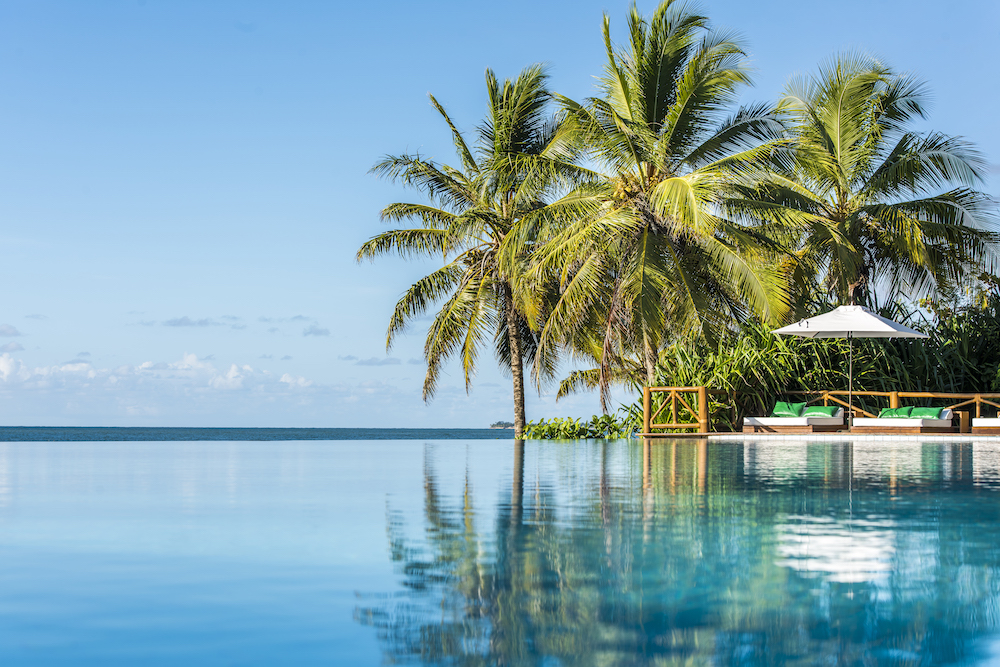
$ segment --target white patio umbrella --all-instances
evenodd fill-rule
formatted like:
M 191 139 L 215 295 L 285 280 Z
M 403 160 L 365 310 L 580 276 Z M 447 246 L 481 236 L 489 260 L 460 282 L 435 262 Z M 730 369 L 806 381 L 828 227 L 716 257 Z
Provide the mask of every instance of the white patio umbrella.
M 773 333 L 783 335 L 793 335 L 812 338 L 847 338 L 849 345 L 849 395 L 848 406 L 853 405 L 853 338 L 927 338 L 927 335 L 901 324 L 880 316 L 861 306 L 849 305 L 839 307 L 832 311 L 774 330 Z M 849 426 L 853 423 L 852 410 L 848 409 Z

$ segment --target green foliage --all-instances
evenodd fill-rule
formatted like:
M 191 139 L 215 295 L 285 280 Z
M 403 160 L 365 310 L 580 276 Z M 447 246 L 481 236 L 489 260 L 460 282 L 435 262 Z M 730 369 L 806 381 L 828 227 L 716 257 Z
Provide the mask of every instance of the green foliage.
M 390 320 L 386 340 L 387 349 L 411 321 L 440 305 L 427 333 L 424 354 L 427 366 L 423 390 L 425 402 L 434 396 L 444 364 L 458 358 L 468 392 L 482 348 L 491 344 L 501 368 L 512 373 L 515 431 L 519 433 L 524 423 L 523 364 L 528 363 L 539 378 L 554 372 L 555 348 L 541 355 L 532 329 L 550 289 L 536 281 L 528 285 L 522 280 L 524 253 L 507 256 L 508 266 L 500 267 L 500 249 L 510 235 L 521 238 L 533 217 L 549 215 L 548 206 L 560 191 L 581 180 L 587 172 L 575 165 L 575 152 L 562 138 L 560 119 L 548 112 L 551 96 L 543 66 L 536 65 L 525 68 L 515 80 L 499 81 L 491 70 L 485 71 L 489 102 L 487 117 L 478 128 L 476 143 L 469 143 L 434 96 L 430 100 L 450 130 L 461 168 L 438 163 L 415 153 L 384 157 L 371 172 L 421 192 L 429 203 L 393 203 L 382 210 L 382 219 L 394 224 L 415 223 L 417 228 L 390 230 L 367 241 L 357 252 L 358 262 L 394 252 L 404 257 L 424 256 L 442 260 L 444 266 L 414 283 L 398 302 Z
M 547 77 L 541 65 L 527 67 L 514 81 L 499 82 L 493 72 L 487 69 L 486 80 L 490 103 L 488 117 L 478 129 L 478 143 L 472 144 L 459 132 L 441 104 L 431 95 L 431 101 L 449 128 L 461 165 L 460 169 L 429 160 L 416 153 L 384 157 L 371 172 L 423 193 L 431 204 L 395 203 L 382 210 L 383 219 L 392 223 L 416 222 L 420 227 L 393 230 L 377 235 L 361 246 L 357 254 L 358 262 L 394 252 L 406 257 L 424 256 L 444 259 L 444 266 L 413 284 L 400 299 L 391 318 L 386 338 L 387 350 L 409 323 L 437 304 L 442 304 L 428 331 L 424 352 L 427 365 L 423 394 L 428 401 L 436 391 L 442 367 L 450 359 L 458 356 L 468 390 L 481 349 L 491 341 L 500 365 L 520 377 L 520 362 L 535 362 L 535 340 L 520 301 L 530 298 L 516 292 L 512 279 L 499 267 L 498 250 L 505 237 L 528 217 L 543 211 L 559 178 L 570 178 L 575 167 L 559 159 L 563 154 L 557 125 L 546 109 L 551 96 L 546 87 Z M 549 365 L 538 359 L 534 370 L 546 373 Z M 541 290 L 533 290 L 531 297 L 540 297 Z M 511 364 L 514 357 L 520 357 L 516 368 Z
M 566 418 L 557 418 L 528 423 L 525 432 L 525 439 L 619 439 L 632 437 L 635 432 L 641 429 L 642 421 L 641 407 L 632 406 L 620 406 L 617 415 L 594 415 L 588 423 L 578 419 Z
M 847 53 L 832 59 L 811 76 L 793 78 L 779 106 L 787 115 L 793 145 L 786 165 L 778 165 L 759 181 L 740 190 L 732 205 L 772 228 L 783 228 L 792 233 L 788 247 L 796 252 L 800 283 L 812 283 L 842 303 L 875 304 L 875 286 L 890 289 L 890 300 L 900 294 L 908 298 L 951 288 L 958 276 L 996 256 L 995 207 L 989 197 L 973 188 L 983 183 L 986 167 L 984 156 L 967 141 L 935 132 L 917 133 L 908 127 L 926 117 L 927 87 L 911 76 L 898 74 L 871 56 Z
M 628 14 L 628 42 L 613 44 L 608 16 L 604 21 L 605 73 L 598 81 L 600 96 L 580 102 L 557 96 L 566 114 L 565 132 L 582 146 L 600 173 L 562 200 L 574 213 L 541 219 L 530 270 L 535 276 L 559 279 L 559 298 L 540 329 L 539 348 L 568 347 L 578 356 L 596 361 L 596 373 L 574 379 L 575 386 L 598 386 L 604 408 L 610 386 L 639 374 L 643 383 L 651 379 L 657 355 L 670 338 L 686 331 L 713 338 L 731 324 L 754 316 L 778 320 L 788 311 L 787 279 L 780 271 L 774 244 L 730 216 L 725 206 L 731 186 L 767 163 L 768 156 L 782 144 L 783 126 L 771 105 L 761 104 L 735 109 L 734 104 L 751 77 L 745 50 L 733 34 L 715 31 L 692 4 L 667 0 L 645 17 L 634 4 Z

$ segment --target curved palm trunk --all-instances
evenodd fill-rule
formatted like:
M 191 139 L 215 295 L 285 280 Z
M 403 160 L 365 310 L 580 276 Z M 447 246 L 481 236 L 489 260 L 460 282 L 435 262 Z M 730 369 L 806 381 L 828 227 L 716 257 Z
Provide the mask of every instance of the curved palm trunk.
M 514 402 L 514 421 L 515 439 L 522 439 L 525 426 L 524 387 L 522 353 L 518 322 L 514 306 L 512 291 L 509 285 L 504 285 L 504 294 L 506 306 L 507 329 L 509 340 Z
M 657 359 L 657 352 L 653 348 L 646 331 L 644 329 L 643 334 L 643 363 L 646 373 L 646 386 L 652 386 L 655 380 L 655 367 Z

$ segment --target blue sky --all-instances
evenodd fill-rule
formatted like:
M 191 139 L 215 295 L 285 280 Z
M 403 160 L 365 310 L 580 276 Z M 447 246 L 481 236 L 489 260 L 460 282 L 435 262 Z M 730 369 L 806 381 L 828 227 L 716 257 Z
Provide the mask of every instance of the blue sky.
M 384 229 L 377 216 L 383 205 L 416 196 L 366 173 L 380 155 L 413 151 L 453 163 L 449 136 L 425 97 L 432 91 L 464 130 L 472 131 L 485 110 L 484 69 L 508 78 L 535 61 L 549 64 L 553 89 L 575 98 L 588 97 L 602 66 L 601 15 L 606 10 L 620 36 L 627 2 L 378 2 L 132 2 L 5 2 L 0 5 L 0 272 L 0 423 L 9 425 L 362 426 L 478 427 L 511 416 L 510 388 L 486 354 L 471 395 L 466 395 L 460 373 L 452 368 L 431 405 L 421 402 L 423 322 L 385 355 L 384 336 L 389 313 L 404 289 L 433 266 L 390 258 L 357 266 L 353 253 L 366 239 Z M 812 72 L 818 63 L 845 49 L 862 49 L 926 80 L 933 94 L 929 128 L 975 140 L 993 166 L 988 192 L 999 195 L 1000 135 L 996 128 L 995 41 L 1000 11 L 994 2 L 933 3 L 875 0 L 820 3 L 707 1 L 700 4 L 716 25 L 741 32 L 759 73 L 745 100 L 776 99 L 791 74 Z M 528 397 L 528 418 L 598 412 L 597 396 L 583 395 L 556 403 L 549 391 Z

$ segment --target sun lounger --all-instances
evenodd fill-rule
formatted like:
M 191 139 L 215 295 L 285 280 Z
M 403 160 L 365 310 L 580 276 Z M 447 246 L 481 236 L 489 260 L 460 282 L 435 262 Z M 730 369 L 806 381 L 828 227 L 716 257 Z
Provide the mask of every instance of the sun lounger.
M 989 435 L 1000 435 L 1000 418 L 972 418 L 972 434 Z
M 887 409 L 877 418 L 855 417 L 853 424 L 852 433 L 909 434 L 955 433 L 959 430 L 952 424 L 953 412 L 949 409 L 942 410 L 938 418 L 903 416 L 908 413 L 906 408 L 898 409 L 899 415 L 887 415 Z
M 834 432 L 846 428 L 843 417 L 843 409 L 838 407 L 832 416 L 819 416 L 815 415 L 795 416 L 744 417 L 743 426 L 743 433 L 770 433 L 801 434 L 821 432 Z

